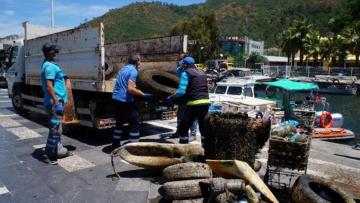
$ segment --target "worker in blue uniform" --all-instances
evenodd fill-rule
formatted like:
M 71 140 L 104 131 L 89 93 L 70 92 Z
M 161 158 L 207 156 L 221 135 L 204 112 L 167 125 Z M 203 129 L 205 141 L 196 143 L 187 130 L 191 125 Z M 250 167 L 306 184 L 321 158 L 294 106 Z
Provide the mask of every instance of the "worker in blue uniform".
M 113 149 L 120 147 L 120 141 L 124 132 L 123 126 L 124 122 L 128 122 L 130 126 L 129 139 L 130 142 L 138 142 L 140 137 L 140 118 L 138 110 L 134 101 L 134 97 L 138 97 L 142 98 L 146 100 L 150 100 L 153 96 L 152 94 L 144 93 L 141 90 L 137 89 L 136 82 L 138 74 L 138 69 L 140 65 L 140 55 L 136 54 L 128 58 L 128 64 L 121 68 L 118 73 L 113 91 L 112 98 L 115 104 L 116 122 L 116 126 L 113 133 L 113 140 L 112 145 Z
M 179 137 L 179 132 L 178 132 L 180 124 L 181 119 L 185 111 L 186 105 L 184 101 L 180 100 L 178 101 L 177 116 L 177 130 L 173 136 L 171 137 Z M 177 65 L 176 74 L 180 79 L 182 73 L 184 72 L 184 68 L 182 66 L 183 63 L 183 59 L 187 56 L 185 52 L 180 52 L 179 55 L 179 61 Z M 191 141 L 196 140 L 197 126 L 197 120 L 195 120 L 190 127 L 190 134 L 189 141 Z
M 41 70 L 41 80 L 42 88 L 44 95 L 44 105 L 47 111 L 48 115 L 48 120 L 49 132 L 45 149 L 45 155 L 48 160 L 50 164 L 57 164 L 57 159 L 65 157 L 72 154 L 63 146 L 61 142 L 62 126 L 62 122 L 61 122 L 64 111 L 63 105 L 67 102 L 67 88 L 66 84 L 69 84 L 70 82 L 67 76 L 63 73 L 62 69 L 59 65 L 55 63 L 56 59 L 56 55 L 59 51 L 55 44 L 54 45 L 47 43 L 43 45 L 42 49 L 45 59 L 42 65 Z
M 192 57 L 188 56 L 183 59 L 182 68 L 183 66 L 184 72 L 181 74 L 179 87 L 174 95 L 167 97 L 167 101 L 168 105 L 172 105 L 175 98 L 183 98 L 186 104 L 185 111 L 181 119 L 179 127 L 179 131 L 180 138 L 179 143 L 184 144 L 189 143 L 189 139 L 188 130 L 196 118 L 198 120 L 199 128 L 202 140 L 203 143 L 205 136 L 204 119 L 207 114 L 210 103 L 209 97 L 207 77 L 204 72 L 196 68 L 195 61 Z

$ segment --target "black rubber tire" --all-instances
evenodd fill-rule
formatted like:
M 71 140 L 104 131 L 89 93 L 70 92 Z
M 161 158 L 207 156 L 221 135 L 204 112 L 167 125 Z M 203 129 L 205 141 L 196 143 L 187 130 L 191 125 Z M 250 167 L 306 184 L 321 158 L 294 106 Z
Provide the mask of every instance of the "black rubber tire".
M 197 199 L 193 199 L 179 200 L 175 200 L 171 202 L 173 203 L 202 203 L 207 202 L 203 199 L 205 198 L 195 198 Z
M 206 186 L 205 188 L 206 183 L 208 185 L 210 181 L 210 179 L 197 179 L 195 180 L 190 180 L 174 181 L 165 183 L 164 185 L 159 188 L 159 192 L 165 199 L 170 200 L 179 200 L 192 199 L 205 196 L 207 195 L 206 193 L 208 192 Z M 204 187 L 203 187 L 201 183 L 204 183 Z
M 160 71 L 155 69 L 144 69 L 139 72 L 139 74 L 137 84 L 139 88 L 140 89 L 145 92 L 151 93 L 159 97 L 163 97 L 164 98 L 170 95 L 174 94 L 178 86 L 179 80 L 179 78 L 174 74 L 169 73 L 164 71 Z
M 28 112 L 25 108 L 24 110 L 24 100 L 22 99 L 21 92 L 19 91 L 15 91 L 12 96 L 11 98 L 12 104 L 14 108 L 18 114 L 24 114 Z
M 292 188 L 292 192 L 291 196 L 294 203 L 328 203 L 332 202 L 343 203 L 355 203 L 351 196 L 344 192 L 344 191 L 333 184 L 319 177 L 308 175 L 303 175 L 298 178 L 295 182 Z
M 163 174 L 167 181 L 185 180 L 192 179 L 196 179 L 211 178 L 212 176 L 212 171 L 208 164 L 202 163 L 189 162 L 187 163 L 182 163 L 171 166 L 168 167 L 163 170 Z
M 167 67 L 163 67 L 155 68 L 160 71 L 164 71 L 169 73 L 176 74 L 176 69 L 178 68 L 169 66 Z

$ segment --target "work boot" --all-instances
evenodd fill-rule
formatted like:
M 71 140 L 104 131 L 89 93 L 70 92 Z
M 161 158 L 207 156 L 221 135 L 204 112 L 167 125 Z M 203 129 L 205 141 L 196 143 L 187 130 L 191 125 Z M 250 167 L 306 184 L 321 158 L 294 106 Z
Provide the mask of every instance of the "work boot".
M 192 133 L 189 137 L 189 142 L 197 141 L 196 140 L 196 135 L 192 135 Z
M 45 160 L 45 162 L 51 165 L 57 165 L 58 164 L 57 157 L 56 156 L 44 154 Z

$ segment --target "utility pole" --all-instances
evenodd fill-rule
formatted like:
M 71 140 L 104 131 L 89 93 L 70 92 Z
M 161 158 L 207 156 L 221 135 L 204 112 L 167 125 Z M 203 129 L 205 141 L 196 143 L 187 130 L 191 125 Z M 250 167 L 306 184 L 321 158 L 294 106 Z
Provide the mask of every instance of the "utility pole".
M 54 11 L 55 13 L 54 8 L 54 0 L 51 0 L 51 27 L 54 28 L 55 27 L 54 16 Z

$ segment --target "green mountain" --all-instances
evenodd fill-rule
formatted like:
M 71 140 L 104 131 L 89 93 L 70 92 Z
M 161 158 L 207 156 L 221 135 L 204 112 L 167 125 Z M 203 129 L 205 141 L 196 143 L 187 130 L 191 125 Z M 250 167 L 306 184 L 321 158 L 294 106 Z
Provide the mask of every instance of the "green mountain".
M 106 43 L 163 36 L 169 35 L 170 30 L 175 24 L 183 19 L 196 15 L 200 7 L 207 11 L 216 13 L 219 26 L 222 36 L 242 36 L 246 35 L 254 39 L 265 40 L 265 46 L 270 47 L 278 45 L 278 41 L 279 33 L 291 23 L 295 19 L 308 17 L 318 30 L 323 33 L 327 32 L 327 27 L 326 25 L 330 18 L 335 17 L 346 4 L 349 0 L 248 0 L 208 0 L 204 3 L 187 6 L 179 6 L 157 2 L 147 3 L 136 3 L 117 9 L 113 9 L 104 15 L 93 20 L 92 22 L 97 22 L 101 21 L 105 23 Z

